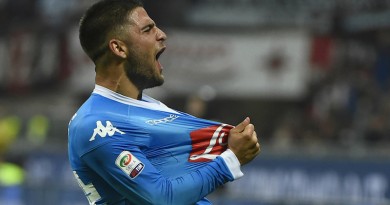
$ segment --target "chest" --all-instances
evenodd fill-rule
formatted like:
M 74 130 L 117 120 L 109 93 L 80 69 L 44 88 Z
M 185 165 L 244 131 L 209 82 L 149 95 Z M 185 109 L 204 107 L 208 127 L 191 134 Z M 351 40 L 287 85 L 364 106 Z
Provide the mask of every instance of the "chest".
M 150 138 L 150 142 L 149 146 L 144 152 L 152 163 L 163 171 L 177 171 L 181 169 L 188 171 L 204 164 L 204 163 L 212 160 L 221 154 L 227 147 L 228 134 L 232 126 L 202 119 L 187 115 L 171 115 L 157 119 L 150 119 L 145 125 L 144 129 L 148 131 Z

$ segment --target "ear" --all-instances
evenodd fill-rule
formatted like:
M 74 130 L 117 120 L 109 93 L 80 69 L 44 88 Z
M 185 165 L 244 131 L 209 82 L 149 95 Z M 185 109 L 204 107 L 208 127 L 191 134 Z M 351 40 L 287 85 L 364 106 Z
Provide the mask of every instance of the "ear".
M 121 58 L 126 58 L 127 56 L 127 49 L 126 45 L 122 41 L 115 39 L 111 39 L 109 42 L 109 47 L 113 54 Z

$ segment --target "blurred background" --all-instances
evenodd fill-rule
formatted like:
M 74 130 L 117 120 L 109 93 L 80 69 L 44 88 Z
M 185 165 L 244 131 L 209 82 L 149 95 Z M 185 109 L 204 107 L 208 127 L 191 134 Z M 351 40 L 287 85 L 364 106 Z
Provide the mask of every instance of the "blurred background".
M 145 6 L 149 14 L 168 35 L 167 49 L 160 59 L 163 65 L 166 82 L 162 87 L 148 90 L 148 94 L 162 101 L 169 106 L 204 118 L 222 121 L 234 125 L 250 115 L 262 143 L 262 153 L 254 162 L 243 167 L 246 177 L 226 185 L 208 197 L 217 205 L 390 205 L 390 0 L 173 0 L 155 1 L 145 0 Z M 78 22 L 82 14 L 95 0 L 0 0 L 0 205 L 80 205 L 88 203 L 73 177 L 67 159 L 67 123 L 78 107 L 90 94 L 94 86 L 94 66 L 80 48 L 78 38 Z

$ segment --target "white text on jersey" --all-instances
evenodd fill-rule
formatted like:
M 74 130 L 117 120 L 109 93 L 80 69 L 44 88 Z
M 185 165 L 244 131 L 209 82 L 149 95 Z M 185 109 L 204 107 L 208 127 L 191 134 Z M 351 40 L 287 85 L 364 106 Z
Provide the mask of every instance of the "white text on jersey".
M 110 121 L 106 121 L 106 126 L 103 125 L 101 121 L 97 121 L 96 123 L 97 127 L 94 130 L 94 132 L 92 136 L 89 141 L 94 141 L 97 134 L 101 137 L 103 138 L 107 136 L 108 133 L 108 136 L 112 136 L 117 132 L 121 134 L 125 134 L 125 133 L 114 127 Z
M 149 120 L 145 122 L 151 125 L 156 125 L 162 123 L 166 123 L 171 122 L 178 118 L 179 118 L 179 116 L 171 114 L 169 117 L 166 117 L 161 119 Z

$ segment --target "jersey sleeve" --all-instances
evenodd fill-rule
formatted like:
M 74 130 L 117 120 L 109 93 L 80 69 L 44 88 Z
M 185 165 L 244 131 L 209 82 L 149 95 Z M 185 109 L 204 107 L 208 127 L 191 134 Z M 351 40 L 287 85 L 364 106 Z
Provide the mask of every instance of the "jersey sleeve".
M 238 161 L 232 152 L 227 151 L 203 167 L 195 171 L 183 175 L 173 179 L 166 178 L 153 166 L 140 149 L 140 147 L 132 144 L 123 144 L 127 141 L 111 141 L 83 155 L 82 160 L 99 175 L 119 193 L 132 203 L 137 204 L 194 204 L 221 185 L 236 178 L 242 176 Z

